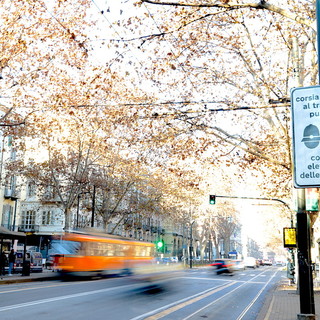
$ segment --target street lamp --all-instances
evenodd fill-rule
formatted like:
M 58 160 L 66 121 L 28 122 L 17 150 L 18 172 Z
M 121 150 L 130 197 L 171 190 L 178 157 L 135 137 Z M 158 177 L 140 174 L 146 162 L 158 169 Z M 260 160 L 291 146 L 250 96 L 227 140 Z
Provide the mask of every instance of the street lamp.
M 91 225 L 92 229 L 94 227 L 94 223 L 95 209 L 95 199 L 96 191 L 96 187 L 94 184 L 93 189 L 92 205 L 92 210 Z
M 189 254 L 190 259 L 189 263 L 190 265 L 190 269 L 192 268 L 192 264 L 193 254 L 192 255 L 193 247 L 193 234 L 192 236 L 193 232 L 192 233 L 193 229 L 193 224 L 197 221 L 193 221 L 191 224 L 190 229 L 190 239 Z

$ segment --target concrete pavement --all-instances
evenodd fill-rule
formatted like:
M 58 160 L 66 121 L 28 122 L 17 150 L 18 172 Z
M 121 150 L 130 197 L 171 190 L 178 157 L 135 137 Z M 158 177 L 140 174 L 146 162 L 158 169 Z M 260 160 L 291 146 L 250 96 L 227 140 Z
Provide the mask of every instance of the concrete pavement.
M 258 316 L 255 320 L 281 320 L 314 319 L 314 317 L 309 317 L 305 315 L 301 318 L 297 316 L 300 314 L 300 297 L 296 285 L 290 285 L 288 280 L 286 279 L 280 282 L 271 289 L 267 295 L 266 299 L 262 308 Z M 320 288 L 317 282 L 315 282 L 314 289 L 315 315 L 316 315 L 315 319 L 320 319 Z

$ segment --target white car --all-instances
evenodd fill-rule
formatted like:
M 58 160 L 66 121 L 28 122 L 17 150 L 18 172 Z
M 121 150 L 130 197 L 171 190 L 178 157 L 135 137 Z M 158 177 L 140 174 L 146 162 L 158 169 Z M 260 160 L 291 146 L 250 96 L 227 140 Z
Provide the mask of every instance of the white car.
M 244 263 L 247 268 L 254 268 L 254 270 L 257 266 L 256 259 L 253 257 L 248 257 L 244 259 Z
M 240 271 L 241 270 L 245 270 L 246 268 L 244 261 L 239 260 L 235 260 L 233 261 L 234 263 L 234 267 L 233 265 L 234 270 Z
M 272 261 L 268 259 L 264 259 L 263 261 L 263 265 L 273 266 L 272 265 Z

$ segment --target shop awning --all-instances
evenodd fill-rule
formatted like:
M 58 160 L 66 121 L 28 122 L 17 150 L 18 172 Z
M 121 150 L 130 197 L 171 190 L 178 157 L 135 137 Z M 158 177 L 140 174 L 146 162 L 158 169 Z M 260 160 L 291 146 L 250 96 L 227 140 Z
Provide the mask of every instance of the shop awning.
M 4 227 L 0 226 L 0 239 L 24 239 L 26 236 L 26 234 L 22 232 L 20 232 L 12 231 Z

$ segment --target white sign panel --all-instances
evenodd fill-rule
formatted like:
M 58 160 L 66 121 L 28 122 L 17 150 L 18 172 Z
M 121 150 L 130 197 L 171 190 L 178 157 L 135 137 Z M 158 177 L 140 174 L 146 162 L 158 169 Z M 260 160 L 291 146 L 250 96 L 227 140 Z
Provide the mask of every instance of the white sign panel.
M 291 91 L 292 118 L 293 136 L 294 168 L 294 183 L 296 188 L 315 187 L 320 187 L 320 86 L 314 86 L 310 87 L 302 87 L 296 88 Z

